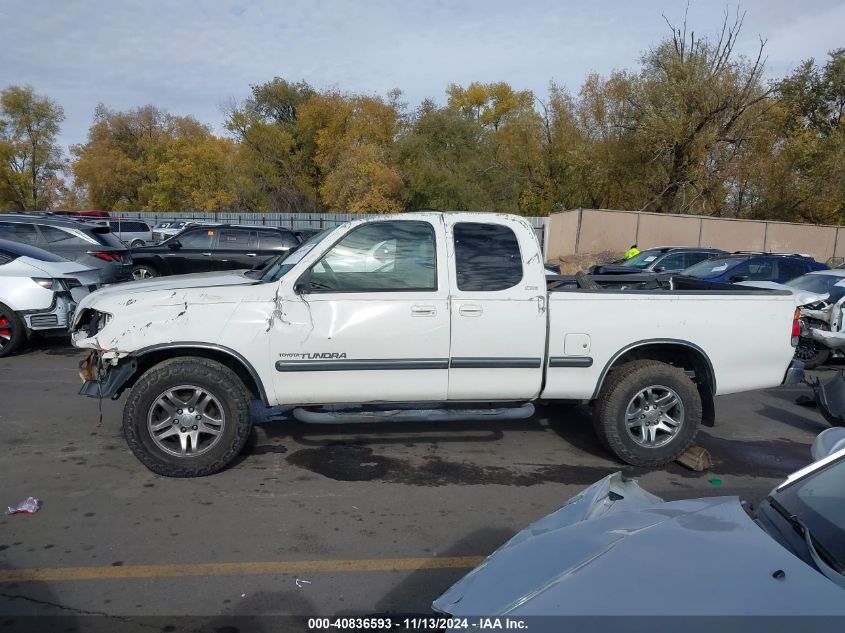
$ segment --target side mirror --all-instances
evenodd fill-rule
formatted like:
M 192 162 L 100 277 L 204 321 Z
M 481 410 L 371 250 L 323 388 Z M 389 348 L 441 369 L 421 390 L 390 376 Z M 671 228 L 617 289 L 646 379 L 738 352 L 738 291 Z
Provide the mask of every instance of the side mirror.
M 662 265 L 658 265 L 653 268 L 653 270 L 654 272 L 659 273 L 664 272 L 666 269 L 666 267 Z
M 172 240 L 167 243 L 168 246 L 171 250 L 175 250 L 181 248 L 182 246 L 181 242 L 177 240 Z
M 295 293 L 299 295 L 304 295 L 309 294 L 311 285 L 310 282 L 310 270 L 299 277 L 299 279 L 295 283 L 293 288 Z
M 748 279 L 748 275 L 734 275 L 729 278 L 731 282 L 735 282 L 734 283 L 738 282 L 747 281 Z

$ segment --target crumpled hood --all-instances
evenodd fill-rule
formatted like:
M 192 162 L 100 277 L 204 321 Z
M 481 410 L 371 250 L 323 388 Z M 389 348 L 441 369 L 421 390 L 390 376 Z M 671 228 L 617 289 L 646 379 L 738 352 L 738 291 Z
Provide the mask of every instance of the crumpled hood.
M 808 305 L 814 303 L 827 299 L 830 293 L 815 293 L 788 286 L 788 285 L 770 281 L 743 281 L 736 284 L 754 287 L 789 291 L 793 296 L 796 306 Z
M 113 285 L 99 291 L 104 296 L 125 292 L 140 292 L 166 290 L 175 290 L 249 284 L 256 283 L 256 280 L 243 276 L 244 270 L 213 272 L 168 276 Z
M 454 616 L 677 615 L 845 615 L 845 592 L 779 545 L 748 517 L 735 496 L 664 502 L 615 473 L 589 487 L 556 512 L 524 529 L 435 601 L 432 608 Z M 785 572 L 781 580 L 772 576 L 777 570 Z
M 187 300 L 212 297 L 214 288 L 242 285 L 255 284 L 257 280 L 244 276 L 242 270 L 170 276 L 141 281 L 134 281 L 107 286 L 89 295 L 78 307 L 78 313 L 87 308 L 94 308 L 106 311 L 120 305 L 129 305 L 140 302 L 162 305 L 183 303 Z

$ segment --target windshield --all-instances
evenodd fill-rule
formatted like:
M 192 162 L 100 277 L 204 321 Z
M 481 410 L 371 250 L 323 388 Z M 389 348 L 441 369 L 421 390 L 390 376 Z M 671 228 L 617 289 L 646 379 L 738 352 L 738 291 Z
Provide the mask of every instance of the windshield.
M 786 285 L 801 290 L 817 294 L 828 294 L 831 301 L 837 301 L 845 295 L 845 276 L 832 275 L 828 274 L 807 274 L 786 282 Z
M 310 238 L 297 247 L 279 255 L 267 265 L 261 273 L 260 280 L 264 282 L 274 282 L 280 279 L 311 250 L 334 229 L 334 227 L 320 232 Z
M 816 548 L 829 565 L 841 573 L 845 570 L 845 457 L 815 472 L 772 494 L 772 499 L 782 506 L 788 513 L 797 517 L 809 530 Z
M 689 267 L 682 272 L 682 275 L 700 278 L 716 277 L 737 266 L 745 260 L 741 258 L 716 258 L 706 260 Z
M 644 251 L 629 259 L 624 261 L 621 265 L 627 267 L 635 268 L 640 270 L 645 269 L 655 262 L 655 261 L 663 252 L 656 250 Z

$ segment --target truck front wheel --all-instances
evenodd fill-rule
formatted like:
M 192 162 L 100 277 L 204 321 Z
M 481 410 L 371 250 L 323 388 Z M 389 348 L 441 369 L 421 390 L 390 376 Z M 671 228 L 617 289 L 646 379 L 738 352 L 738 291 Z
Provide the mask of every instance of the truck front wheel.
M 123 430 L 127 444 L 137 458 L 153 473 L 170 477 L 198 477 L 212 474 L 223 469 L 233 461 L 245 445 L 251 429 L 250 394 L 235 373 L 220 363 L 206 358 L 186 357 L 164 361 L 145 372 L 132 388 L 124 409 Z
M 631 465 L 645 467 L 660 467 L 676 459 L 693 441 L 702 417 L 702 403 L 698 389 L 682 369 L 658 361 L 640 360 L 627 363 L 614 369 L 602 386 L 594 410 L 594 425 L 600 440 L 621 460 Z

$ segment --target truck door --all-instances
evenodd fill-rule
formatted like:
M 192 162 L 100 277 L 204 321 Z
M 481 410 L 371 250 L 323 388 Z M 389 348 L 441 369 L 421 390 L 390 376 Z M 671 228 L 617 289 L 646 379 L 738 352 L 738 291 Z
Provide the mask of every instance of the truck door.
M 353 228 L 335 243 L 297 282 L 298 298 L 285 307 L 300 333 L 294 334 L 284 327 L 274 328 L 271 340 L 277 395 L 281 401 L 301 404 L 320 403 L 404 402 L 446 399 L 448 376 L 449 336 L 448 282 L 444 244 L 445 232 L 441 218 L 432 221 L 406 220 L 371 222 Z
M 521 400 L 535 397 L 540 391 L 545 353 L 546 327 L 546 296 L 545 277 L 536 239 L 527 224 L 523 228 L 505 219 L 482 222 L 457 222 L 448 227 L 454 250 L 454 257 L 450 264 L 452 288 L 451 315 L 451 337 L 448 400 Z

